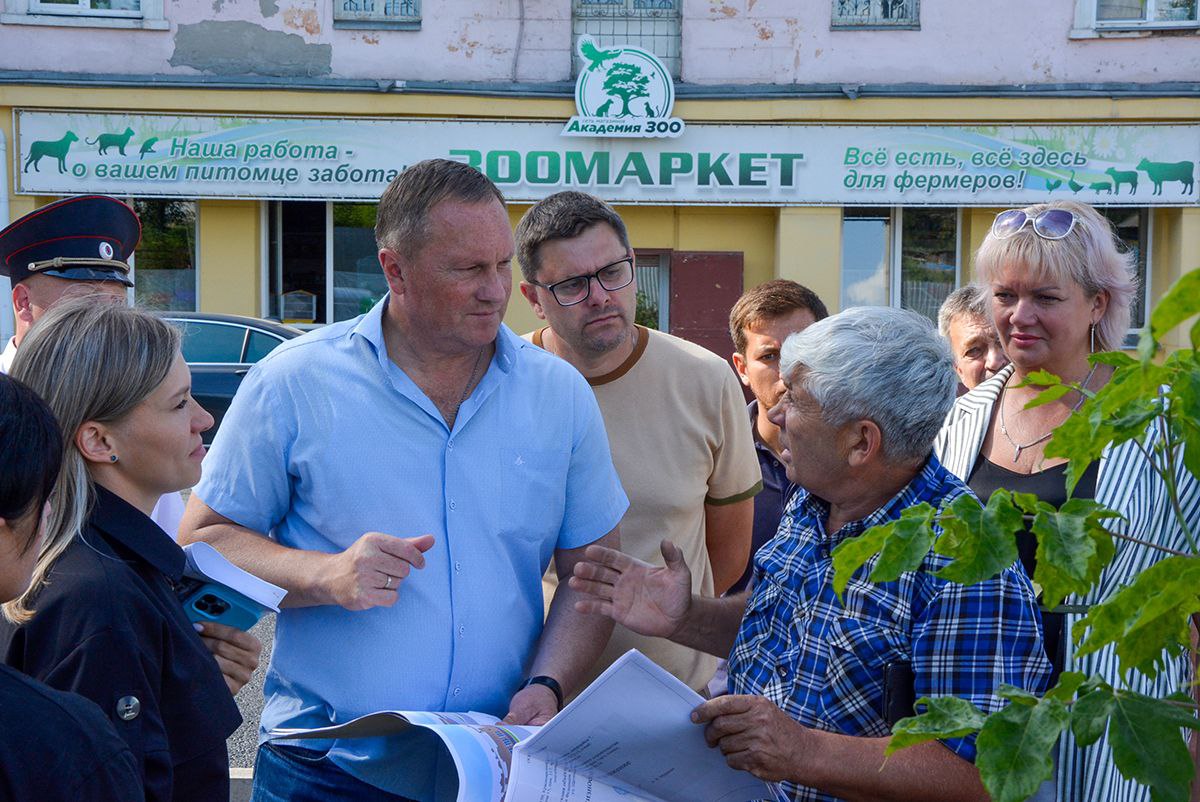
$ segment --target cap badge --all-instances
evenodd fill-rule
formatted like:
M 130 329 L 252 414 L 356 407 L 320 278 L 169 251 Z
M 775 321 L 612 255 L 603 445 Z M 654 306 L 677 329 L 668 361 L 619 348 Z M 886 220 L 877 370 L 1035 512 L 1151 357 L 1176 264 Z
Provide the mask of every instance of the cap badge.
M 99 244 L 99 253 L 102 259 L 112 259 L 114 255 L 114 251 L 112 245 L 106 241 Z

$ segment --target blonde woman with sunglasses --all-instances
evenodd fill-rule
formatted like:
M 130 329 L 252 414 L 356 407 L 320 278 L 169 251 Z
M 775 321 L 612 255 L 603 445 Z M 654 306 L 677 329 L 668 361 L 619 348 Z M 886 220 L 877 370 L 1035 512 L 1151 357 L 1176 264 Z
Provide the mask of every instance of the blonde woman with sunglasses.
M 1000 212 L 976 256 L 977 279 L 990 295 L 994 322 L 1011 364 L 958 400 L 934 446 L 939 459 L 984 501 L 998 488 L 1032 493 L 1057 506 L 1066 501 L 1065 460 L 1045 456 L 1045 447 L 1055 431 L 1085 400 L 1077 391 L 1042 406 L 1025 409 L 1043 388 L 1020 386 L 1035 371 L 1044 370 L 1095 392 L 1111 378 L 1112 367 L 1088 363 L 1090 353 L 1120 348 L 1130 320 L 1130 304 L 1135 292 L 1130 254 L 1121 252 L 1111 224 L 1090 205 L 1063 201 Z M 1125 515 L 1128 521 L 1109 525 L 1176 549 L 1185 549 L 1186 540 L 1168 506 L 1165 486 L 1134 442 L 1107 449 L 1101 459 L 1089 467 L 1073 491 L 1073 498 L 1092 498 Z M 1078 747 L 1068 733 L 1059 742 L 1057 788 L 1047 784 L 1035 799 L 1056 799 L 1066 802 L 1149 802 L 1149 789 L 1122 778 L 1111 760 L 1107 739 L 1087 748 Z M 1046 650 L 1057 673 L 1066 670 L 1100 674 L 1113 685 L 1121 684 L 1116 656 L 1110 649 L 1075 660 L 1069 631 L 1078 613 L 1044 613 Z M 1066 600 L 1076 611 L 1104 600 L 1156 559 L 1156 551 L 1116 541 L 1116 557 L 1087 597 Z M 1157 697 L 1183 689 L 1188 678 L 1186 659 L 1170 662 L 1155 682 L 1135 673 L 1130 688 Z M 1200 487 L 1180 462 L 1176 470 L 1185 514 L 1193 528 L 1200 524 Z M 1019 557 L 1031 576 L 1036 565 L 1036 541 L 1029 531 L 1018 535 Z M 1153 427 L 1149 433 L 1151 450 L 1159 432 Z

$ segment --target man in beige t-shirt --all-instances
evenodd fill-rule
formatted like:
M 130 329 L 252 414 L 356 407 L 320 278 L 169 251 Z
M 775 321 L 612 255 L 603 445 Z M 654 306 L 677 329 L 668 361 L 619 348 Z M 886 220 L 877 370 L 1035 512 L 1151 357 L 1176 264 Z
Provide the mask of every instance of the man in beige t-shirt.
M 639 559 L 662 564 L 660 542 L 672 540 L 693 570 L 693 592 L 711 596 L 722 594 L 739 578 L 748 560 L 753 519 L 753 497 L 761 488 L 761 476 L 738 379 L 724 360 L 698 345 L 633 324 L 636 301 L 633 255 L 623 221 L 607 203 L 585 193 L 561 191 L 528 209 L 517 227 L 517 253 L 525 280 L 519 286 L 536 314 L 550 325 L 525 337 L 574 365 L 592 385 L 604 419 L 617 471 L 631 503 L 621 523 L 623 551 Z M 716 658 L 667 641 L 639 636 L 618 625 L 603 656 L 593 669 L 593 678 L 630 648 L 637 648 L 693 688 L 703 688 L 716 670 Z M 550 576 L 545 582 L 548 598 L 556 584 Z

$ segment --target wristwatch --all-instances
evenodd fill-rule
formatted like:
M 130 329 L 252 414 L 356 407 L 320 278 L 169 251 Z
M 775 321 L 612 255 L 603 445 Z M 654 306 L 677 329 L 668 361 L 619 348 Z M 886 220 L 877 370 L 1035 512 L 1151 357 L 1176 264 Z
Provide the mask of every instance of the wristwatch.
M 531 677 L 522 683 L 519 689 L 520 691 L 532 685 L 541 685 L 550 689 L 553 693 L 556 699 L 558 712 L 562 710 L 564 703 L 564 696 L 562 688 L 558 681 L 548 676 L 541 675 Z

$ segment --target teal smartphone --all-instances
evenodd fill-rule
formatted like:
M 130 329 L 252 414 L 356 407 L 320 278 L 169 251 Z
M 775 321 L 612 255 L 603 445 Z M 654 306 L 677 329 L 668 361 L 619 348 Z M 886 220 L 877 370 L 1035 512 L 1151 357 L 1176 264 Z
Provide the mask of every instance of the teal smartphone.
M 204 583 L 186 592 L 181 598 L 188 619 L 194 623 L 214 622 L 231 626 L 244 631 L 248 630 L 256 624 L 264 612 L 264 608 L 240 593 L 226 586 L 214 583 Z

